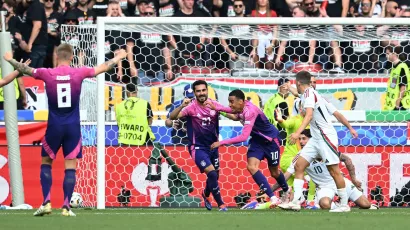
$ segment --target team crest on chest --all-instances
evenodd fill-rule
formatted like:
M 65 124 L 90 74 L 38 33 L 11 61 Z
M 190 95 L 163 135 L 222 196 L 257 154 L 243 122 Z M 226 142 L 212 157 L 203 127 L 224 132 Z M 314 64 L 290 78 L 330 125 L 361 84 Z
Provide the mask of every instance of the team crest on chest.
M 213 116 L 217 113 L 216 112 L 215 110 L 210 110 L 210 115 Z

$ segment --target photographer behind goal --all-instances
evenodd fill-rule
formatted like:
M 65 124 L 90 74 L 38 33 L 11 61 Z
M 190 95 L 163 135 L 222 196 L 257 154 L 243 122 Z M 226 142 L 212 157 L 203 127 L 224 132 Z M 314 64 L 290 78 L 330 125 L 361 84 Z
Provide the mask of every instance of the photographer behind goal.
M 146 100 L 137 97 L 138 90 L 135 84 L 130 83 L 126 85 L 127 95 L 127 99 L 123 101 L 116 106 L 116 117 L 118 128 L 118 141 L 119 145 L 128 145 L 139 146 L 149 144 L 151 145 L 153 140 L 155 140 L 155 137 L 150 127 L 152 123 L 153 117 L 152 110 L 150 104 Z

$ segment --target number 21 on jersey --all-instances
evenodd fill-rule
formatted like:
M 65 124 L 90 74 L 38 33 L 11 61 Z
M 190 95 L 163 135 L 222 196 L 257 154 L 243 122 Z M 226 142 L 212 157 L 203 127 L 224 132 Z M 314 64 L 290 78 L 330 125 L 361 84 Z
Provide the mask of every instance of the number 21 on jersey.
M 61 83 L 57 84 L 57 96 L 58 108 L 66 108 L 71 107 L 71 87 L 70 83 Z

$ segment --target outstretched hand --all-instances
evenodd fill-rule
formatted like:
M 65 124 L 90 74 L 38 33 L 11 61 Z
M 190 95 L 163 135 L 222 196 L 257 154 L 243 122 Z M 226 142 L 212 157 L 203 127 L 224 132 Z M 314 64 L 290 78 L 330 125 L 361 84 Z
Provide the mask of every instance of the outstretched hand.
M 351 134 L 354 139 L 358 138 L 358 134 L 356 130 L 352 128 L 349 130 Z
M 123 49 L 119 49 L 121 50 L 116 50 L 115 52 L 115 56 L 120 58 L 123 59 L 127 57 L 127 52 Z

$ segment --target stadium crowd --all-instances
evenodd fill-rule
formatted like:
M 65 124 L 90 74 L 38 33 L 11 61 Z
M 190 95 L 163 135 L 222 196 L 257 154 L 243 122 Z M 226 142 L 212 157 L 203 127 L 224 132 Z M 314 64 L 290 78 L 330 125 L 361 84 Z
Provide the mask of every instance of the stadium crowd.
M 385 48 L 389 46 L 400 47 L 394 50 L 400 53 L 402 61 L 407 60 L 409 51 L 408 31 L 402 28 L 380 26 L 376 30 L 382 41 L 353 40 L 347 41 L 319 41 L 306 39 L 307 29 L 290 29 L 287 40 L 277 40 L 278 27 L 259 25 L 257 39 L 190 37 L 118 31 L 106 31 L 105 53 L 108 61 L 119 48 L 126 48 L 128 52 L 127 60 L 122 62 L 117 68 L 106 75 L 106 80 L 125 83 L 133 82 L 143 86 L 175 79 L 178 73 L 182 73 L 191 67 L 205 68 L 212 72 L 248 68 L 257 68 L 270 70 L 274 72 L 288 70 L 298 64 L 307 64 L 317 71 L 326 71 L 340 73 L 366 74 L 383 72 L 392 66 L 387 57 Z M 77 27 L 67 27 L 63 33 L 63 25 L 83 25 L 96 24 L 97 17 L 255 17 L 410 17 L 410 0 L 234 0 L 79 0 L 3 0 L 1 9 L 7 12 L 7 29 L 11 32 L 15 58 L 32 59 L 32 67 L 52 67 L 56 64 L 55 49 L 62 42 L 66 42 L 74 46 L 78 65 L 88 65 L 86 59 L 96 60 L 95 30 L 85 32 Z M 356 26 L 349 28 L 360 36 L 376 28 L 365 26 Z M 232 34 L 239 36 L 250 29 L 246 26 L 232 26 Z M 192 30 L 191 26 L 182 26 L 182 30 Z

